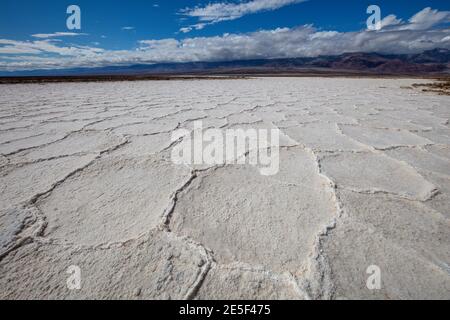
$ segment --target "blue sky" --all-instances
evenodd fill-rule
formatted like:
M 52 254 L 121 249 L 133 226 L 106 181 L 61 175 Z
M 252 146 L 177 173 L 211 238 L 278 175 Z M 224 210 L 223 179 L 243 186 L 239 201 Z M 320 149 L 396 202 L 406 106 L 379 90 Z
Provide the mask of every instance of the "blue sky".
M 0 5 L 0 71 L 46 68 L 87 67 L 123 64 L 259 58 L 270 58 L 327 54 L 337 54 L 343 51 L 379 51 L 397 53 L 408 53 L 436 47 L 450 48 L 450 0 L 379 0 L 375 1 L 355 0 L 335 1 L 327 0 L 209 0 L 205 1 L 179 0 L 162 1 L 158 0 L 76 0 L 72 1 L 54 0 L 1 0 Z M 383 29 L 375 32 L 366 31 L 367 7 L 373 3 L 380 7 L 383 20 Z M 81 8 L 81 30 L 68 30 L 66 26 L 67 7 L 74 4 Z

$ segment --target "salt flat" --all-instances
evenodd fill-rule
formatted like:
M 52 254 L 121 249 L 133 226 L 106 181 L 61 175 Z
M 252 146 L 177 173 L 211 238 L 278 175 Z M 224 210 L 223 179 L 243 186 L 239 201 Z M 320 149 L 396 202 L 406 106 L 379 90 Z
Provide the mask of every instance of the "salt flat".
M 450 299 L 450 98 L 405 88 L 422 80 L 299 78 L 255 78 L 238 80 L 149 81 L 134 82 L 0 85 L 0 299 L 52 299 L 388 299 Z M 252 165 L 187 166 L 174 164 L 170 154 L 179 141 L 171 142 L 171 134 L 178 128 L 193 130 L 195 121 L 202 121 L 204 128 L 280 128 L 279 173 L 265 177 Z M 78 266 L 81 272 L 81 289 L 70 290 L 67 285 L 69 266 Z M 367 286 L 371 265 L 380 270 L 381 287 L 373 289 Z

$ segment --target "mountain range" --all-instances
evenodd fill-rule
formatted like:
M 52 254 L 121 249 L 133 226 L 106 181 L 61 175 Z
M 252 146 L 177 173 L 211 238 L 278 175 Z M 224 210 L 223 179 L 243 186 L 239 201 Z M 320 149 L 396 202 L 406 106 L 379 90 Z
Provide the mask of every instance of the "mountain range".
M 0 76 L 7 77 L 40 76 L 102 76 L 109 75 L 116 76 L 120 75 L 127 76 L 158 75 L 183 75 L 194 74 L 198 75 L 211 74 L 267 74 L 312 73 L 337 73 L 387 75 L 450 75 L 450 49 L 433 49 L 417 54 L 391 55 L 375 53 L 347 53 L 335 56 L 325 56 L 301 58 L 262 59 L 231 61 L 209 62 L 168 63 L 146 64 L 140 64 L 124 66 L 113 66 L 93 68 L 82 68 L 26 71 L 0 72 Z

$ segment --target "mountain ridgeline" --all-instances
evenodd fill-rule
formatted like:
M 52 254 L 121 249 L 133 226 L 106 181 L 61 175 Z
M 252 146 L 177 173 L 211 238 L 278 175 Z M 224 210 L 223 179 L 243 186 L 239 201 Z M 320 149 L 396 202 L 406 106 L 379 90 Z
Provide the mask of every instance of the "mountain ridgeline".
M 207 62 L 167 63 L 127 65 L 87 68 L 41 70 L 10 72 L 0 72 L 0 76 L 69 76 L 122 75 L 127 76 L 189 74 L 207 75 L 212 74 L 262 74 L 317 73 L 340 73 L 386 75 L 450 75 L 450 49 L 433 49 L 417 54 L 405 54 L 399 55 L 372 53 L 347 53 L 336 56 L 328 56 L 293 58 L 241 60 L 233 61 Z

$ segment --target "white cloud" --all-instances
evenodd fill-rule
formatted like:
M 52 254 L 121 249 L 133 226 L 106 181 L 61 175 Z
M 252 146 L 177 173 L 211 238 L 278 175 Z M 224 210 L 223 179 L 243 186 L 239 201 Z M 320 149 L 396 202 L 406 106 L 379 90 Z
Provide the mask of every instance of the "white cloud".
M 391 30 L 393 29 L 402 30 L 426 30 L 441 24 L 445 24 L 450 22 L 450 11 L 439 11 L 428 7 L 413 15 L 406 23 L 392 14 L 385 17 L 381 22 L 382 30 L 387 28 Z
M 56 33 L 46 34 L 33 34 L 32 37 L 45 39 L 46 38 L 64 37 L 71 36 L 84 36 L 89 35 L 85 33 L 81 33 L 63 32 L 54 32 Z
M 181 14 L 188 17 L 197 18 L 200 23 L 195 24 L 192 26 L 180 28 L 180 32 L 188 32 L 194 29 L 199 29 L 199 25 L 202 28 L 208 25 L 224 21 L 234 20 L 243 17 L 243 16 L 260 12 L 275 10 L 288 5 L 308 1 L 306 0 L 252 0 L 248 1 L 236 3 L 225 2 L 211 3 L 203 7 L 186 8 L 180 11 Z
M 10 40 L 4 39 L 0 39 L 0 53 L 7 54 L 17 53 L 26 54 L 53 54 L 63 56 L 70 56 L 74 57 L 83 56 L 90 56 L 103 52 L 104 50 L 99 48 L 95 48 L 86 46 L 58 46 L 55 44 L 56 40 L 51 40 L 21 41 Z
M 42 52 L 39 50 L 25 47 L 15 46 L 3 46 L 5 47 L 0 47 L 0 54 L 38 54 Z
M 450 11 L 439 11 L 428 7 L 418 12 L 414 15 L 406 22 L 403 21 L 396 16 L 392 14 L 385 17 L 381 22 L 381 28 L 384 29 L 411 30 L 426 30 L 434 27 L 441 24 L 445 24 L 450 22 Z
M 134 28 L 136 27 L 127 26 L 120 28 L 123 30 L 128 30 L 128 31 L 136 29 Z
M 182 62 L 187 61 L 211 61 L 268 58 L 311 57 L 322 55 L 337 55 L 346 52 L 414 53 L 433 48 L 442 45 L 442 39 L 450 35 L 450 30 L 432 30 L 426 31 L 404 30 L 396 30 L 377 33 L 369 31 L 351 32 L 319 31 L 310 25 L 296 28 L 281 28 L 273 30 L 266 30 L 245 34 L 231 34 L 222 36 L 189 38 L 179 41 L 174 39 L 141 41 L 143 56 L 155 62 L 170 61 Z
M 182 29 L 181 27 L 179 31 L 183 33 L 187 33 L 193 30 L 192 29 L 191 27 L 183 27 Z
M 188 27 L 181 27 L 179 31 L 183 33 L 187 33 L 195 29 L 196 30 L 201 30 L 205 28 L 208 24 L 206 23 L 197 23 L 199 24 L 192 25 Z
M 221 36 L 205 37 L 194 37 L 182 39 L 143 40 L 138 43 L 138 48 L 134 50 L 103 50 L 99 48 L 80 46 L 68 46 L 50 39 L 37 41 L 19 41 L 0 39 L 0 66 L 0 70 L 49 69 L 55 68 L 92 67 L 146 63 L 207 61 L 220 61 L 262 58 L 266 59 L 275 58 L 310 57 L 322 55 L 336 55 L 348 52 L 374 52 L 398 54 L 403 53 L 416 53 L 435 48 L 443 48 L 450 49 L 450 28 L 431 29 L 411 28 L 411 25 L 424 24 L 425 19 L 417 19 L 417 13 L 407 22 L 402 22 L 394 16 L 385 17 L 385 28 L 379 32 L 363 30 L 352 32 L 339 32 L 331 30 L 319 30 L 310 25 L 293 28 L 280 28 L 241 34 L 225 34 Z M 433 11 L 432 17 L 441 17 L 440 12 Z M 445 21 L 441 18 L 432 21 Z M 436 22 L 430 25 L 436 26 Z
M 396 26 L 402 23 L 402 21 L 401 19 L 397 19 L 396 15 L 391 14 L 391 15 L 386 16 L 381 22 L 381 28 L 391 27 L 392 26 Z
M 450 22 L 450 11 L 442 11 L 434 10 L 429 7 L 427 7 L 413 16 L 409 20 L 409 24 L 405 26 L 405 29 L 414 30 L 424 30 L 432 27 L 439 24 L 446 23 Z

